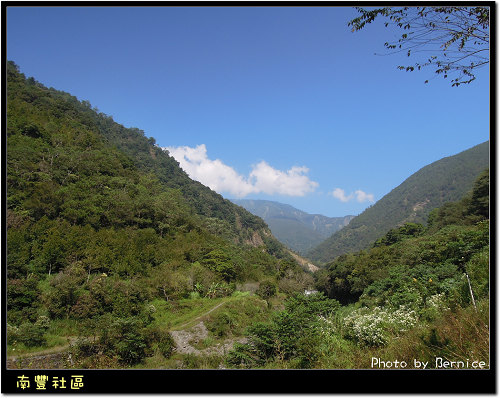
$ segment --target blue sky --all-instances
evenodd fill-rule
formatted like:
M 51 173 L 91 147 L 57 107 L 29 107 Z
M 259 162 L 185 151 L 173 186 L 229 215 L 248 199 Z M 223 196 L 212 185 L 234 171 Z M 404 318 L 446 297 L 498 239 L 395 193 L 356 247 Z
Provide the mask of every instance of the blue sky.
M 7 7 L 7 57 L 19 65 L 22 72 L 47 86 L 66 91 L 91 104 L 127 127 L 137 127 L 176 157 L 189 174 L 228 198 L 240 197 L 281 201 L 308 212 L 334 216 L 360 213 L 427 164 L 462 151 L 489 139 L 489 67 L 478 70 L 476 82 L 456 88 L 442 78 L 434 78 L 432 69 L 410 73 L 399 71 L 396 65 L 411 64 L 414 59 L 401 54 L 385 55 L 384 42 L 397 38 L 397 33 L 375 23 L 354 34 L 346 24 L 359 14 L 350 7 Z

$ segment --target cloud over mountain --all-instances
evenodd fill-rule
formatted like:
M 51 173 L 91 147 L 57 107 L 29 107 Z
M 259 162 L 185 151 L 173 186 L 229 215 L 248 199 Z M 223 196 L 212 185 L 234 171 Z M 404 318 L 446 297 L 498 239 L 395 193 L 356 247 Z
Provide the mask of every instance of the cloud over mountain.
M 365 192 L 361 190 L 357 190 L 349 195 L 346 195 L 345 191 L 343 189 L 339 188 L 335 188 L 330 194 L 334 197 L 338 199 L 343 202 L 348 202 L 354 199 L 355 199 L 360 203 L 367 202 L 374 202 L 374 195 L 372 194 L 365 193 Z
M 239 173 L 218 159 L 214 160 L 208 158 L 207 151 L 205 144 L 201 144 L 194 148 L 186 146 L 162 148 L 175 158 L 190 177 L 206 185 L 217 192 L 226 192 L 240 198 L 252 193 L 278 194 L 290 196 L 302 196 L 315 190 L 319 184 L 310 180 L 306 174 L 310 170 L 306 167 L 294 166 L 286 171 L 277 170 L 264 161 L 252 166 L 252 170 L 247 178 Z

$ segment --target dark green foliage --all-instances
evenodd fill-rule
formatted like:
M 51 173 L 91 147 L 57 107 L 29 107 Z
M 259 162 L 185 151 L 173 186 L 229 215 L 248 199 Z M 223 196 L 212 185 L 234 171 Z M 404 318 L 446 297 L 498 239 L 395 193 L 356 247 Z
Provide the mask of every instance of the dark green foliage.
M 258 323 L 248 328 L 249 343 L 235 346 L 233 351 L 228 356 L 228 364 L 238 367 L 250 367 L 261 366 L 268 362 L 290 360 L 298 357 L 299 367 L 308 368 L 313 366 L 316 358 L 316 352 L 313 348 L 317 343 L 319 336 L 316 327 L 320 316 L 328 316 L 340 308 L 338 301 L 329 299 L 320 293 L 309 295 L 297 294 L 291 297 L 286 301 L 284 310 L 274 314 L 271 323 Z
M 203 260 L 202 259 L 202 264 L 212 271 L 216 273 L 222 277 L 225 281 L 229 281 L 234 278 L 236 274 L 235 267 L 229 255 L 221 249 L 216 249 L 207 254 Z
M 466 270 L 471 280 L 471 283 L 476 299 L 487 298 L 489 297 L 489 277 L 490 273 L 489 254 L 489 245 L 484 247 L 472 255 L 470 260 L 466 265 Z
M 145 337 L 141 332 L 141 324 L 134 318 L 126 318 L 124 319 L 117 319 L 111 326 L 111 330 L 106 340 L 101 343 L 111 346 L 114 346 L 114 351 L 118 357 L 120 362 L 127 364 L 134 364 L 140 362 L 146 355 L 146 349 L 147 345 Z
M 489 165 L 489 141 L 467 150 L 456 155 L 444 158 L 424 167 L 411 176 L 372 206 L 356 217 L 345 227 L 308 253 L 308 257 L 319 262 L 328 262 L 343 254 L 368 248 L 371 244 L 392 229 L 407 222 L 425 224 L 431 210 L 439 207 L 448 202 L 460 200 L 466 193 L 472 189 L 476 178 Z M 478 193 L 484 200 L 484 189 Z
M 468 193 L 458 202 L 449 202 L 438 208 L 432 210 L 429 215 L 427 226 L 429 231 L 435 231 L 447 225 L 473 225 L 482 220 L 489 218 L 489 169 L 485 169 L 476 180 L 472 190 Z
M 18 342 L 23 343 L 27 347 L 33 347 L 42 345 L 47 341 L 44 335 L 46 328 L 40 326 L 35 323 L 26 322 L 20 325 L 18 334 L 17 339 Z
M 489 218 L 489 169 L 486 169 L 478 178 L 475 182 L 471 197 L 471 201 L 467 210 L 471 215 L 475 215 L 480 216 L 485 218 Z
M 229 335 L 235 326 L 235 320 L 231 313 L 227 312 L 221 312 L 214 316 L 211 321 L 208 325 L 208 329 L 209 329 L 211 333 L 218 337 L 225 337 Z
M 392 229 L 384 236 L 376 241 L 373 246 L 375 247 L 384 246 L 389 246 L 409 237 L 413 237 L 417 236 L 422 233 L 424 229 L 423 225 L 419 224 L 411 223 L 406 223 L 401 227 Z
M 12 330 L 25 330 L 31 345 L 41 345 L 44 337 L 34 323 L 40 314 L 46 314 L 53 320 L 69 324 L 75 320 L 81 337 L 77 350 L 83 367 L 131 366 L 157 350 L 167 358 L 173 347 L 171 337 L 147 328 L 154 316 L 147 305 L 152 299 L 177 300 L 195 293 L 211 298 L 227 296 L 234 292 L 235 282 L 254 281 L 262 277 L 273 280 L 277 279 L 279 259 L 292 260 L 284 248 L 270 233 L 263 221 L 187 176 L 172 157 L 155 145 L 155 140 L 137 128 L 126 128 L 70 94 L 47 88 L 31 78 L 27 80 L 14 63 L 7 64 L 7 286 L 8 322 Z M 292 277 L 301 277 L 298 268 Z
M 117 361 L 118 366 L 128 367 L 142 362 L 146 357 L 158 352 L 166 358 L 171 356 L 174 346 L 174 341 L 167 331 L 151 326 L 152 318 L 150 314 L 150 309 L 146 306 L 138 315 L 121 317 L 120 315 L 104 314 L 98 317 L 91 319 L 82 320 L 81 337 L 77 343 L 75 353 L 78 364 L 85 367 L 94 367 L 97 363 Z
M 153 334 L 147 337 L 148 341 L 156 341 L 158 350 L 165 358 L 169 358 L 172 354 L 175 347 L 175 343 L 172 337 L 169 333 L 162 330 L 155 330 Z
M 368 250 L 341 256 L 328 265 L 328 275 L 323 275 L 322 283 L 317 285 L 323 292 L 345 304 L 357 302 L 369 306 L 386 306 L 397 308 L 402 305 L 421 309 L 425 307 L 428 298 L 442 292 L 450 299 L 454 296 L 458 297 L 461 304 L 467 304 L 470 300 L 465 283 L 464 272 L 470 268 L 474 275 L 474 286 L 481 297 L 485 296 L 488 284 L 488 278 L 489 220 L 477 214 L 470 205 L 473 195 L 475 203 L 480 203 L 488 193 L 484 187 L 485 181 L 485 172 L 477 180 L 472 194 L 466 194 L 461 201 L 447 204 L 430 213 L 428 226 L 425 230 L 420 224 L 406 224 L 400 228 L 391 230 Z
M 266 280 L 260 283 L 259 287 L 256 292 L 256 294 L 260 297 L 264 299 L 268 299 L 276 294 L 277 291 L 277 287 L 272 281 Z
M 18 325 L 24 321 L 35 321 L 37 309 L 40 305 L 39 300 L 40 291 L 38 287 L 38 280 L 32 277 L 25 279 L 9 279 L 9 288 L 7 291 L 7 318 L 9 323 L 13 325 Z

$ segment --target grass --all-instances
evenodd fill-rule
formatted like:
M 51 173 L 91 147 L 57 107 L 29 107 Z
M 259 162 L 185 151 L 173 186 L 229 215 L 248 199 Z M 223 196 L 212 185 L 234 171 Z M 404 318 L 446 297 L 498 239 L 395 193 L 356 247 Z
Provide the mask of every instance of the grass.
M 248 292 L 235 292 L 232 296 L 212 299 L 208 298 L 188 298 L 179 300 L 175 302 L 170 302 L 160 299 L 155 300 L 151 303 L 156 307 L 154 326 L 164 327 L 170 330 L 179 330 L 188 328 L 200 320 L 198 318 L 206 314 L 208 319 L 221 312 L 227 309 L 234 312 L 242 311 L 247 315 L 252 312 L 252 306 L 258 305 L 259 311 L 268 305 L 265 302 L 257 297 L 248 294 Z M 219 304 L 221 306 L 214 310 Z M 214 311 L 207 314 L 210 310 Z
M 206 298 L 182 299 L 176 302 L 168 302 L 159 299 L 152 302 L 156 309 L 154 316 L 154 326 L 165 327 L 170 330 L 180 330 L 193 325 L 196 319 L 209 311 L 218 305 L 231 300 L 231 298 L 225 298 L 218 298 L 212 299 Z
M 271 312 L 268 308 L 266 301 L 261 299 L 256 296 L 251 296 L 243 299 L 235 300 L 231 300 L 208 315 L 205 324 L 212 337 L 216 338 L 224 338 L 232 336 L 240 336 L 244 334 L 247 327 L 256 322 L 265 321 L 269 317 Z
M 59 348 L 65 347 L 68 343 L 67 338 L 61 336 L 50 334 L 46 334 L 46 342 L 43 346 L 28 347 L 21 343 L 9 344 L 7 347 L 7 357 L 17 356 L 21 356 L 29 354 L 44 353 L 48 353 L 57 352 Z

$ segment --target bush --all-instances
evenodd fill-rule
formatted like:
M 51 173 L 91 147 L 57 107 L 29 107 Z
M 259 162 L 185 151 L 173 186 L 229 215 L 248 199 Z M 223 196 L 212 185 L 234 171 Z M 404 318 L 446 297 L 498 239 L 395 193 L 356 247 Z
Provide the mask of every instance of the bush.
M 422 318 L 428 321 L 434 320 L 440 316 L 443 312 L 450 309 L 448 306 L 447 300 L 444 293 L 440 293 L 432 296 L 428 298 L 426 304 L 426 308 L 422 310 Z
M 326 298 L 322 293 L 311 295 L 297 294 L 286 301 L 284 310 L 274 314 L 271 322 L 267 323 L 258 322 L 248 328 L 248 344 L 237 345 L 228 358 L 228 363 L 234 366 L 239 366 L 249 367 L 260 366 L 274 362 L 291 361 L 291 365 L 306 368 L 314 367 L 319 358 L 318 348 L 320 340 L 319 329 L 320 317 L 328 316 L 338 309 L 340 305 L 337 301 Z
M 115 333 L 114 350 L 121 362 L 129 365 L 139 363 L 145 358 L 147 345 L 144 337 L 141 332 L 139 323 L 133 318 L 127 319 L 118 319 L 113 325 Z
M 230 334 L 230 332 L 235 328 L 236 324 L 234 317 L 228 312 L 221 312 L 212 317 L 212 320 L 208 323 L 207 328 L 215 335 L 219 337 L 224 337 Z
M 257 295 L 262 298 L 265 299 L 275 296 L 277 289 L 276 285 L 271 281 L 265 280 L 260 283 L 259 287 L 256 292 Z
M 484 298 L 488 297 L 489 293 L 489 246 L 490 245 L 486 246 L 480 251 L 474 254 L 466 266 L 466 268 L 469 274 L 471 281 L 472 288 L 476 299 Z
M 170 333 L 159 328 L 152 328 L 147 331 L 145 337 L 148 342 L 154 350 L 156 349 L 163 357 L 167 359 L 171 356 L 175 346 L 175 343 Z
M 19 328 L 15 326 L 8 324 L 7 325 L 6 329 L 7 331 L 7 343 L 10 344 L 15 344 L 19 339 Z
M 45 344 L 46 340 L 45 336 L 46 328 L 42 326 L 28 322 L 24 322 L 19 328 L 18 341 L 22 343 L 27 347 L 41 346 Z
M 417 316 L 415 311 L 402 306 L 398 310 L 393 311 L 380 307 L 376 307 L 372 310 L 366 308 L 362 308 L 355 310 L 344 318 L 345 332 L 345 337 L 353 340 L 363 346 L 381 346 L 386 345 L 392 336 L 396 336 L 412 328 L 417 322 Z

